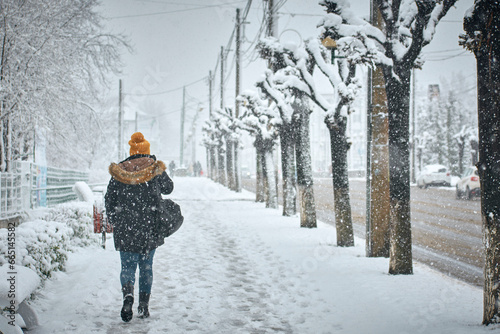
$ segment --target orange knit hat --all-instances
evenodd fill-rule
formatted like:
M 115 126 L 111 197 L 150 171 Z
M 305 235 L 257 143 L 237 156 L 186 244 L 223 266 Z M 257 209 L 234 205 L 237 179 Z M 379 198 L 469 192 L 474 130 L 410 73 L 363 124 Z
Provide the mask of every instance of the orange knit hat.
M 130 149 L 130 154 L 131 156 L 137 154 L 150 154 L 150 143 L 146 140 L 141 132 L 136 132 L 131 136 L 131 140 L 129 141 Z

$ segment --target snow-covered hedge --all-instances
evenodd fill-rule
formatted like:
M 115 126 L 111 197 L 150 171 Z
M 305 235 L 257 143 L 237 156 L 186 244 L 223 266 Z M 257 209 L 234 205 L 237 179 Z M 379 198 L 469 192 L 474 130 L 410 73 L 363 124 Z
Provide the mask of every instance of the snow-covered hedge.
M 52 271 L 63 270 L 69 252 L 78 247 L 83 247 L 98 243 L 98 238 L 93 234 L 92 217 L 92 207 L 91 203 L 73 202 L 61 205 L 47 211 L 45 215 L 38 219 L 26 222 L 16 227 L 14 240 L 15 244 L 16 263 L 33 269 L 44 280 L 51 277 Z M 0 266 L 8 262 L 8 229 L 0 229 Z

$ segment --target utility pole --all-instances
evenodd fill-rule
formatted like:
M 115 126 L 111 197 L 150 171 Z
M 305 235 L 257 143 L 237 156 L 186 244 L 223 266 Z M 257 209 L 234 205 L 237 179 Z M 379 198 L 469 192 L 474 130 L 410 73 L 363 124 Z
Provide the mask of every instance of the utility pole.
M 256 164 L 256 202 L 264 202 L 266 198 L 268 191 L 268 185 L 265 179 L 265 167 L 264 158 L 261 151 L 256 144 L 257 155 Z M 267 2 L 267 15 L 266 15 L 268 24 L 266 30 L 266 37 L 276 37 L 277 33 L 276 25 L 277 26 L 274 15 L 274 0 L 263 0 Z M 271 61 L 268 61 L 268 68 L 273 70 Z M 277 188 L 278 186 L 278 182 L 275 182 Z
M 122 81 L 120 78 L 119 83 L 119 99 L 118 104 L 119 108 L 118 113 L 118 161 L 121 161 L 123 158 L 123 118 L 122 97 Z
M 266 0 L 268 3 L 268 25 L 267 30 L 268 28 L 267 36 L 272 36 L 276 37 L 277 35 L 277 20 L 275 20 L 274 13 L 274 0 Z
M 216 167 L 215 148 L 211 143 L 207 148 L 207 176 L 213 180 L 216 180 Z M 209 119 L 211 122 L 212 118 L 213 100 L 212 101 L 213 93 L 213 80 L 212 71 L 209 71 L 209 75 L 208 79 L 209 83 Z M 210 140 L 213 141 L 213 136 L 214 135 L 210 134 Z
M 212 103 L 213 89 L 212 85 L 213 81 L 212 71 L 209 71 L 209 107 L 209 116 L 211 119 L 213 106 Z
M 185 85 L 183 88 L 183 101 L 181 115 L 181 120 L 180 139 L 180 164 L 181 168 L 184 164 L 183 162 L 184 156 L 184 133 L 185 113 Z
M 191 156 L 192 154 L 192 159 L 193 167 L 196 162 L 197 162 L 196 157 L 196 125 L 192 127 L 192 151 Z M 194 171 L 197 169 L 193 168 Z M 197 176 L 199 175 L 194 175 Z
M 223 145 L 221 140 L 219 140 L 220 144 L 218 148 L 218 178 L 219 182 L 223 185 L 227 185 L 226 171 L 225 167 L 226 163 L 224 154 L 225 152 L 222 146 Z M 221 77 L 220 82 L 221 87 L 220 88 L 221 93 L 220 98 L 220 107 L 222 112 L 224 109 L 224 65 L 225 59 L 224 52 L 224 48 L 225 47 L 221 46 L 221 50 L 220 59 L 221 69 L 220 73 Z
M 138 132 L 138 113 L 136 110 L 135 117 L 135 128 L 134 126 L 135 131 L 133 132 Z
M 225 47 L 221 46 L 221 50 L 220 57 L 221 64 L 220 69 L 221 67 L 220 76 L 221 74 L 220 85 L 221 85 L 220 90 L 221 90 L 220 97 L 220 107 L 222 112 L 224 109 L 224 63 L 225 59 L 224 52 L 224 48 Z
M 371 98 L 369 110 L 371 113 L 371 148 L 367 151 L 371 152 L 368 178 L 370 185 L 368 197 L 370 201 L 367 216 L 367 257 L 389 257 L 390 237 L 390 193 L 389 164 L 388 135 L 388 109 L 386 92 L 385 87 L 385 81 L 382 70 L 379 66 L 376 70 L 372 70 L 371 81 L 369 87 Z M 371 23 L 383 31 L 384 28 L 379 9 L 371 0 Z
M 236 46 L 235 50 L 236 56 L 236 66 L 235 95 L 236 99 L 235 104 L 235 118 L 238 119 L 239 115 L 239 104 L 237 100 L 240 93 L 241 67 L 240 49 L 241 47 L 241 25 L 240 10 L 238 7 L 236 10 Z M 234 169 L 235 189 L 237 192 L 241 192 L 241 184 L 239 162 L 239 141 L 236 140 L 233 145 L 234 149 L 234 159 L 233 157 Z

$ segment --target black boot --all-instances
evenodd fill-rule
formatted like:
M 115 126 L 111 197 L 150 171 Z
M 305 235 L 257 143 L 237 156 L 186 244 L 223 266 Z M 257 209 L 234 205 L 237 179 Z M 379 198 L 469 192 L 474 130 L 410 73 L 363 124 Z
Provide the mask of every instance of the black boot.
M 121 310 L 121 317 L 124 322 L 128 322 L 132 319 L 133 315 L 132 308 L 134 301 L 134 296 L 133 298 L 134 291 L 134 287 L 130 282 L 123 286 L 122 285 L 123 301 L 123 306 Z
M 149 305 L 150 293 L 141 292 L 139 293 L 139 297 L 138 316 L 141 318 L 148 318 L 150 315 L 148 308 Z

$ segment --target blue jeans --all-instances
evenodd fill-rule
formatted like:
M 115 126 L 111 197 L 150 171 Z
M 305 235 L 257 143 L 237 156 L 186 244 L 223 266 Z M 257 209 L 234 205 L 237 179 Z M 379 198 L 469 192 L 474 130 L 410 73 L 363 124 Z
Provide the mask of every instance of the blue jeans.
M 130 252 L 124 252 L 120 251 L 121 265 L 121 269 L 120 280 L 123 287 L 125 285 L 130 282 L 134 286 L 137 266 L 139 266 L 139 292 L 150 293 L 153 280 L 153 258 L 156 250 L 152 250 L 149 254 L 142 254 Z

